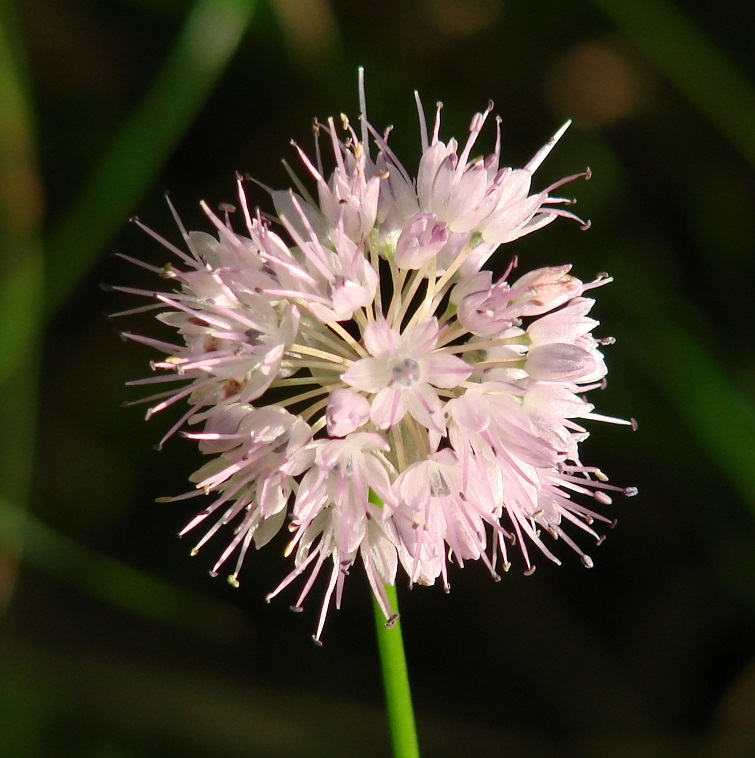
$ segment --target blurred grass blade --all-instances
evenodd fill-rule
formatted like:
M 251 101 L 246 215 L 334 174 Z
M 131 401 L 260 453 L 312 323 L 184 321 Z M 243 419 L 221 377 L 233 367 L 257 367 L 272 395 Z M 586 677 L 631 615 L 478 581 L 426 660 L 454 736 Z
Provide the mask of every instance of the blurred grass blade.
M 19 29 L 12 4 L 3 2 L 0 6 L 0 230 L 0 388 L 0 494 L 26 505 L 29 497 L 33 463 L 36 415 L 42 292 L 42 257 L 40 234 L 42 195 L 37 171 L 28 82 L 23 70 L 23 54 Z M 7 604 L 14 586 L 17 564 L 22 547 L 20 539 L 0 546 L 0 611 Z
M 31 515 L 14 506 L 6 498 L 0 497 L 0 550 L 21 541 L 25 543 L 24 562 L 97 599 L 146 619 L 174 628 L 183 628 L 224 644 L 244 633 L 245 621 L 242 613 L 225 604 L 208 599 L 197 593 L 178 588 L 169 583 L 78 543 L 44 524 Z
M 684 13 L 668 0 L 593 0 L 594 4 L 610 17 L 618 28 L 674 83 L 699 110 L 734 146 L 755 169 L 755 87 L 746 77 L 692 22 Z
M 652 270 L 652 266 L 638 261 L 636 250 L 628 248 L 610 262 L 610 270 L 622 284 L 621 292 L 630 293 L 631 301 L 621 303 L 627 310 L 627 316 L 636 326 L 622 343 L 628 351 L 633 352 L 638 365 L 650 368 L 648 380 L 660 388 L 671 405 L 712 461 L 716 463 L 731 484 L 744 498 L 754 519 L 755 512 L 755 412 L 736 385 L 702 343 L 679 317 L 684 312 L 684 303 L 675 301 L 668 288 L 661 290 L 656 280 L 642 276 L 637 272 Z
M 139 197 L 158 173 L 202 106 L 239 44 L 252 16 L 257 0 L 198 0 L 189 14 L 174 46 L 153 85 L 84 185 L 80 193 L 49 239 L 45 295 L 47 316 L 54 314 L 70 294 L 116 230 L 131 215 Z

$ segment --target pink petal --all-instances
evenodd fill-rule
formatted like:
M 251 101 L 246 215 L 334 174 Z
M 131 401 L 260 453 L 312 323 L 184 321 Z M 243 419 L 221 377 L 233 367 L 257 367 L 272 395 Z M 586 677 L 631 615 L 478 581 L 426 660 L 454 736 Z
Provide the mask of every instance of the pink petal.
M 456 387 L 468 378 L 473 370 L 467 363 L 458 357 L 450 354 L 436 352 L 423 359 L 422 366 L 425 381 L 438 388 L 449 388 Z
M 364 344 L 369 353 L 373 356 L 379 358 L 384 358 L 395 353 L 398 343 L 398 334 L 392 330 L 384 320 L 377 321 L 371 321 L 366 327 L 364 333 Z
M 431 350 L 435 345 L 439 331 L 438 320 L 434 317 L 426 321 L 415 325 L 409 329 L 401 336 L 400 341 L 401 350 L 407 354 L 416 358 L 420 357 Z
M 405 415 L 407 408 L 407 401 L 406 394 L 400 388 L 394 387 L 386 387 L 380 390 L 373 400 L 370 415 L 371 419 L 375 425 L 382 429 L 388 429 L 400 421 Z
M 463 396 L 448 403 L 448 411 L 453 420 L 468 434 L 481 432 L 488 428 L 491 422 L 490 409 L 477 391 L 467 391 Z
M 408 402 L 407 407 L 411 416 L 426 428 L 445 436 L 446 432 L 445 423 L 442 412 L 442 404 L 433 388 L 426 384 L 421 384 L 406 393 Z
M 594 371 L 596 367 L 595 361 L 590 353 L 574 345 L 556 343 L 534 347 L 529 351 L 525 365 L 525 369 L 529 375 L 535 379 L 546 381 L 576 381 Z

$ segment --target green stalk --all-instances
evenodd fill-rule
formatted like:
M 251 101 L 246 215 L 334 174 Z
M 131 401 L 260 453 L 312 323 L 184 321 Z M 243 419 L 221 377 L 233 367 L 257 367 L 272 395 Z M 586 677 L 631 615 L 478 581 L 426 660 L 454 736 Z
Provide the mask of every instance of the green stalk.
M 386 585 L 385 590 L 389 606 L 395 614 L 395 618 L 390 628 L 386 627 L 386 618 L 373 595 L 374 614 L 388 719 L 389 721 L 394 758 L 419 758 L 419 750 L 407 667 L 402 635 L 397 594 L 395 585 Z M 382 508 L 383 503 L 374 491 L 370 489 L 368 501 Z
M 386 628 L 386 621 L 382 611 L 375 600 L 374 605 L 375 621 L 387 710 L 394 758 L 418 758 L 420 754 L 415 723 L 400 621 L 398 617 L 391 628 Z M 385 586 L 386 592 L 391 607 L 398 613 L 398 602 L 395 586 Z

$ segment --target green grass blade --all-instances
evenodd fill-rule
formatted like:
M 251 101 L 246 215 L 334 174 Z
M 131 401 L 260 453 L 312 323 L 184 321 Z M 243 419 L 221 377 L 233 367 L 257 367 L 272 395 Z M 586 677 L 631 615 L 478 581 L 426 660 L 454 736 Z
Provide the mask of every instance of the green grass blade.
M 631 293 L 631 299 L 622 302 L 627 318 L 635 324 L 631 333 L 621 340 L 622 349 L 632 353 L 637 364 L 648 370 L 648 381 L 660 389 L 669 405 L 674 409 L 701 446 L 747 503 L 751 513 L 755 517 L 755 412 L 733 378 L 728 375 L 701 339 L 694 334 L 688 323 L 694 319 L 684 319 L 685 305 L 667 289 L 663 289 L 650 277 L 644 277 L 639 273 L 652 267 L 639 264 L 636 252 L 630 248 L 610 262 L 610 270 L 621 284 L 620 292 Z
M 36 423 L 42 300 L 42 252 L 40 238 L 42 195 L 38 179 L 28 80 L 23 71 L 23 54 L 20 35 L 12 4 L 3 3 L 0 10 L 0 160 L 0 326 L 0 493 L 22 504 L 28 503 L 32 474 Z M 6 605 L 15 583 L 16 567 L 22 548 L 21 539 L 0 549 L 0 609 Z
M 0 550 L 21 542 L 25 543 L 24 562 L 96 599 L 135 615 L 171 628 L 180 628 L 199 633 L 214 641 L 225 642 L 243 633 L 245 623 L 242 613 L 223 603 L 208 599 L 198 593 L 182 589 L 150 574 L 87 547 L 64 535 L 0 497 Z
M 685 95 L 696 107 L 731 143 L 751 165 L 755 168 L 755 89 L 745 76 L 694 24 L 681 10 L 667 0 L 592 0 L 614 23 Z
M 83 274 L 102 251 L 112 234 L 129 216 L 142 193 L 157 174 L 200 109 L 238 46 L 251 19 L 257 0 L 198 0 L 189 14 L 174 46 L 150 90 L 85 183 L 79 195 L 50 237 L 48 245 L 48 263 L 45 292 L 47 317 L 54 314 L 70 294 Z

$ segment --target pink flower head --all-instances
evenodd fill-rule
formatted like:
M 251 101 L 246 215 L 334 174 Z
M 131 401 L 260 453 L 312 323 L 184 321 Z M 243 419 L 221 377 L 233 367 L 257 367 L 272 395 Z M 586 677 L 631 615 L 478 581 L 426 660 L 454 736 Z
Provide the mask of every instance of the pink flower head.
M 474 115 L 465 143 L 441 139 L 440 105 L 430 134 L 418 96 L 422 153 L 416 178 L 403 166 L 383 135 L 367 121 L 363 82 L 360 75 L 361 116 L 356 131 L 345 117 L 316 124 L 315 135 L 327 145 L 312 157 L 295 147 L 314 192 L 298 179 L 295 191 L 270 191 L 277 216 L 275 225 L 249 210 L 242 180 L 238 181 L 238 211 L 226 205 L 221 217 L 202 204 L 215 235 L 186 231 L 174 211 L 186 251 L 138 224 L 172 253 L 174 261 L 161 267 L 140 263 L 169 283 L 165 291 L 114 288 L 151 302 L 118 315 L 154 312 L 173 340 L 124 334 L 159 351 L 152 376 L 132 383 L 157 386 L 148 417 L 186 400 L 188 407 L 161 440 L 181 430 L 210 458 L 192 477 L 196 489 L 171 501 L 208 495 L 212 500 L 181 531 L 182 536 L 210 524 L 193 553 L 232 523 L 235 530 L 211 570 L 215 575 L 233 554 L 237 556 L 229 580 L 235 587 L 249 548 L 274 542 L 286 527 L 291 537 L 283 554 L 294 563 L 269 599 L 300 582 L 296 611 L 321 577 L 326 587 L 314 637 L 319 643 L 330 606 L 340 607 L 348 571 L 359 562 L 388 624 L 395 618 L 385 590 L 402 573 L 410 584 L 450 586 L 451 568 L 480 560 L 495 578 L 513 564 L 512 544 L 517 544 L 527 573 L 535 569 L 535 552 L 559 562 L 551 537 L 573 548 L 588 567 L 593 561 L 571 536 L 575 531 L 601 542 L 596 525 L 614 521 L 602 513 L 616 493 L 632 495 L 635 489 L 612 486 L 600 469 L 581 463 L 578 446 L 589 434 L 585 422 L 629 423 L 598 414 L 586 394 L 603 387 L 606 368 L 601 349 L 613 340 L 594 337 L 593 301 L 584 294 L 611 281 L 603 275 L 588 283 L 575 277 L 569 264 L 538 269 L 512 279 L 516 258 L 498 279 L 481 267 L 498 248 L 561 217 L 579 220 L 552 191 L 587 171 L 533 191 L 533 176 L 566 130 L 566 123 L 524 168 L 502 167 L 500 119 L 496 119 L 493 151 L 480 159 L 471 156 L 493 107 Z

